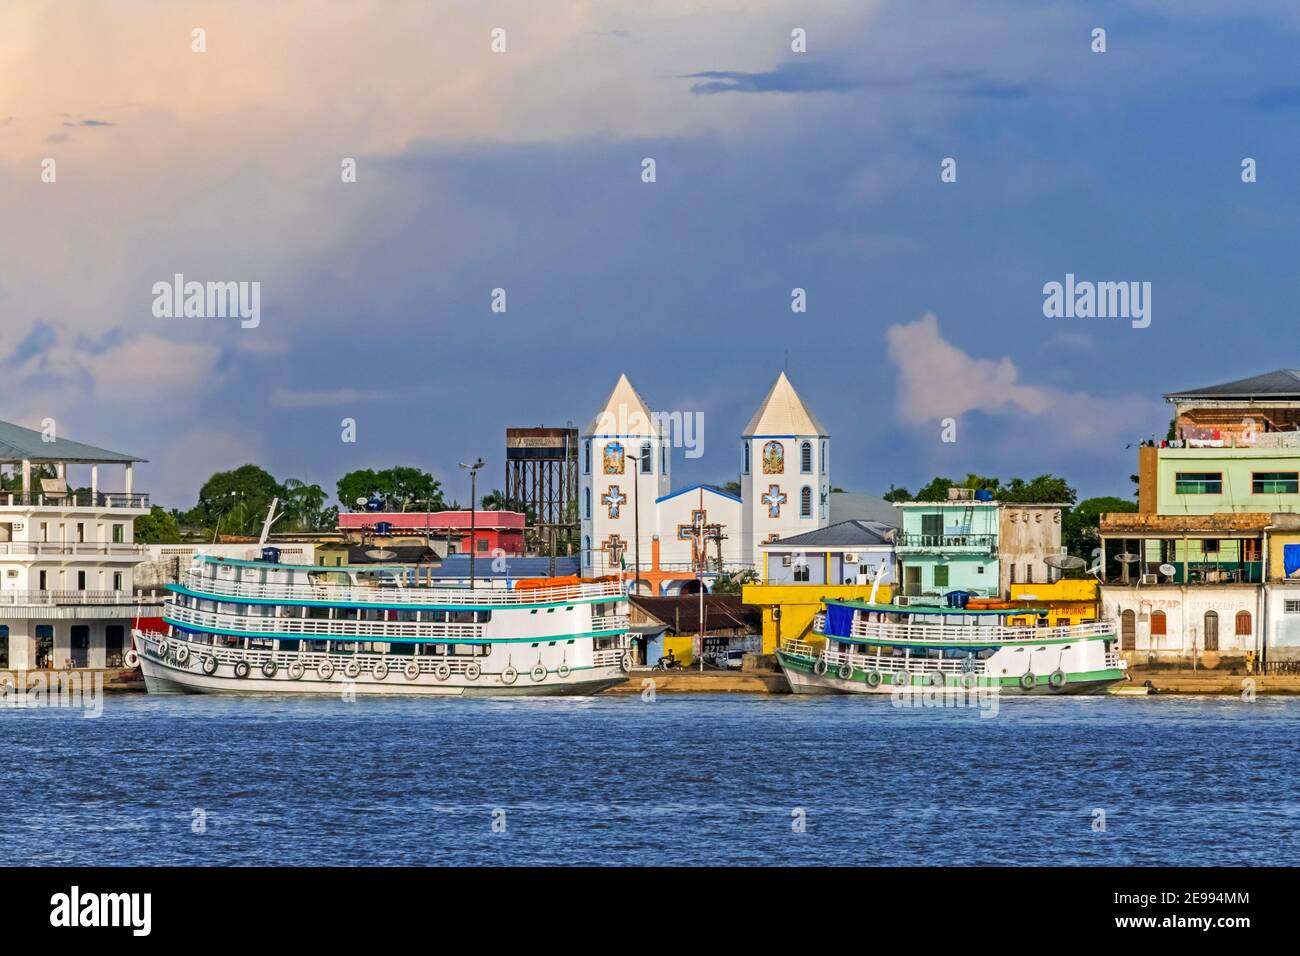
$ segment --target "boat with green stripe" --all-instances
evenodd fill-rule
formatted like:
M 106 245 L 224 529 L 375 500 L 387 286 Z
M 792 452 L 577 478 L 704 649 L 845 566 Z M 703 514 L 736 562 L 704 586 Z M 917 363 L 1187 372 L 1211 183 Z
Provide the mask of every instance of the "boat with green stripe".
M 1126 662 L 1118 655 L 1116 631 L 1111 622 L 1090 622 L 1058 627 L 1008 625 L 1006 618 L 1025 615 L 1025 608 L 978 610 L 964 608 L 885 604 L 868 601 L 826 599 L 812 629 L 819 642 L 785 641 L 777 650 L 778 659 L 794 694 L 868 693 L 887 694 L 978 690 L 1011 695 L 1094 694 L 1127 677 Z
M 470 587 L 446 587 L 405 566 L 332 567 L 280 564 L 270 548 L 263 562 L 198 556 L 170 593 L 162 614 L 166 633 L 135 630 L 130 656 L 139 661 L 150 693 L 339 694 L 398 696 L 589 695 L 625 681 L 631 665 L 626 592 L 618 578 L 583 580 L 577 578 L 479 581 Z

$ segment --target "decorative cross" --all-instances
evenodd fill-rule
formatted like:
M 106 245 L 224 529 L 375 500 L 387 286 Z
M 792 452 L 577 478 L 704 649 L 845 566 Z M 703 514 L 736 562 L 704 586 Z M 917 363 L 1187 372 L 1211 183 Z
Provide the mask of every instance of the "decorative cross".
M 787 495 L 781 491 L 779 485 L 773 484 L 761 497 L 761 502 L 769 506 L 769 518 L 779 518 L 781 505 L 785 503 L 788 499 Z
M 601 497 L 601 503 L 608 506 L 608 514 L 611 519 L 616 519 L 620 517 L 620 506 L 627 502 L 627 495 L 621 492 L 618 485 L 611 485 L 607 493 Z
M 677 526 L 677 540 L 697 540 L 704 534 L 707 520 L 707 510 L 691 510 L 691 524 L 681 524 Z
M 623 541 L 618 534 L 610 534 L 600 549 L 607 554 L 608 566 L 620 566 L 622 556 L 627 547 L 627 542 Z

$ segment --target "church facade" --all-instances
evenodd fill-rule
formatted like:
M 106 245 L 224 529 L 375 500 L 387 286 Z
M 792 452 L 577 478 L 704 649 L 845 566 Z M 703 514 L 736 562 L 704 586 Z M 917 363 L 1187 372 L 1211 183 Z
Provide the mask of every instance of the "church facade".
M 585 575 L 614 574 L 624 570 L 630 575 L 639 558 L 643 592 L 676 594 L 702 570 L 707 574 L 761 567 L 761 545 L 828 525 L 830 442 L 826 429 L 806 407 L 783 372 L 763 399 L 741 435 L 740 496 L 702 483 L 672 490 L 673 438 L 663 416 L 654 414 L 624 374 L 579 437 L 582 570 Z

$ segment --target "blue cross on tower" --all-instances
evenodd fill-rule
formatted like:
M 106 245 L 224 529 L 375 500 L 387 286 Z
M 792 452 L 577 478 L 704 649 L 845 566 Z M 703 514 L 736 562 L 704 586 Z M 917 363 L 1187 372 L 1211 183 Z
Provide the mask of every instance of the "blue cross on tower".
M 601 497 L 601 503 L 608 506 L 608 514 L 611 519 L 616 519 L 620 517 L 620 506 L 628 501 L 626 493 L 621 493 L 618 485 L 611 485 L 607 493 Z
M 767 492 L 761 496 L 761 502 L 769 506 L 769 518 L 779 518 L 781 505 L 785 503 L 788 499 L 786 494 L 781 491 L 778 485 L 772 484 Z

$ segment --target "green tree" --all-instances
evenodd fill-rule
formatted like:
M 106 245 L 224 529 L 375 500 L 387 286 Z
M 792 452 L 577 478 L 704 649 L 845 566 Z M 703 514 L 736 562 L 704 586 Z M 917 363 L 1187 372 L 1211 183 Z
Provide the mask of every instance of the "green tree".
M 891 484 L 889 490 L 882 496 L 885 501 L 892 502 L 908 501 L 912 500 L 912 495 L 906 488 L 896 487 Z
M 133 523 L 133 540 L 138 543 L 178 543 L 181 539 L 180 528 L 175 518 L 162 507 L 153 505 L 149 514 L 137 517 Z
M 1062 529 L 1063 543 L 1069 553 L 1083 558 L 1091 563 L 1092 550 L 1100 546 L 1099 527 L 1101 515 L 1107 513 L 1131 513 L 1137 510 L 1136 504 L 1128 499 L 1111 496 L 1084 499 L 1064 514 Z
M 740 482 L 732 480 L 718 487 L 722 491 L 733 496 L 740 497 L 742 493 L 742 487 Z
M 297 479 L 286 479 L 282 487 L 282 502 L 285 526 L 288 530 L 307 531 L 313 532 L 327 530 L 334 525 L 337 514 L 337 508 L 324 508 L 328 494 L 318 484 L 309 484 Z
M 738 571 L 720 574 L 715 582 L 712 593 L 723 594 L 740 594 L 744 585 L 755 582 L 756 578 L 752 569 L 743 569 Z
M 346 473 L 337 483 L 337 494 L 340 505 L 351 510 L 363 510 L 363 506 L 355 504 L 358 499 L 376 495 L 383 499 L 387 510 L 395 511 L 418 510 L 443 510 L 445 506 L 440 484 L 433 476 L 417 468 L 406 466 L 398 466 L 378 471 L 366 469 Z
M 201 488 L 196 506 L 185 515 L 185 522 L 203 529 L 208 532 L 249 535 L 259 532 L 272 499 L 283 495 L 283 489 L 271 474 L 260 467 L 252 464 L 247 464 L 230 471 L 214 473 Z

